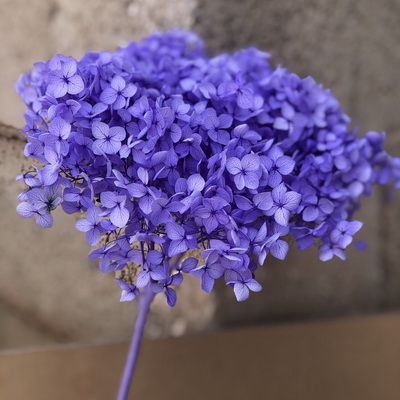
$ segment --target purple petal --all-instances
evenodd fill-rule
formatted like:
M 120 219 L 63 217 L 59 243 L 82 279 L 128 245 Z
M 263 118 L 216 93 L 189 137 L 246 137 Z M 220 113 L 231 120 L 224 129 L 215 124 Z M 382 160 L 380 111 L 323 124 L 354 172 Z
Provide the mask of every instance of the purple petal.
M 146 187 L 144 185 L 135 183 L 132 183 L 127 186 L 127 187 L 129 194 L 133 197 L 140 198 L 146 195 L 147 191 Z
M 103 139 L 97 139 L 93 144 L 93 152 L 96 154 L 102 154 L 103 151 L 106 154 L 115 154 L 120 146 L 121 146 L 120 142 L 119 145 L 107 140 Z
M 183 203 L 182 203 L 179 201 L 174 201 L 170 203 L 167 208 L 169 212 L 181 212 L 184 207 Z
M 117 126 L 110 128 L 108 133 L 109 137 L 111 137 L 113 141 L 119 141 L 119 142 L 125 139 L 126 135 L 126 132 L 124 128 Z
M 68 58 L 63 64 L 61 68 L 62 74 L 63 72 L 63 76 L 67 78 L 70 78 L 76 74 L 77 68 L 77 64 L 76 60 L 72 58 Z
M 109 134 L 109 129 L 110 129 L 108 125 L 102 122 L 98 121 L 94 121 L 92 125 L 92 133 L 95 138 L 100 139 L 105 139 Z
M 183 261 L 181 268 L 183 272 L 187 273 L 191 272 L 194 268 L 196 268 L 198 261 L 197 259 L 193 257 L 189 257 Z
M 203 274 L 201 280 L 201 287 L 205 292 L 210 293 L 212 290 L 214 286 L 214 279 L 209 276 L 207 272 Z
M 184 228 L 176 223 L 171 223 L 166 226 L 166 232 L 169 239 L 174 240 L 183 240 L 184 236 L 185 238 L 185 233 Z
M 274 216 L 275 221 L 280 225 L 285 226 L 287 226 L 289 221 L 290 213 L 288 210 L 282 207 L 278 207 L 278 208 L 275 213 Z
M 207 208 L 200 208 L 195 211 L 195 216 L 204 219 L 209 218 L 211 214 L 211 210 Z
M 283 203 L 284 197 L 287 191 L 286 186 L 283 182 L 279 186 L 275 187 L 272 191 L 272 197 L 275 203 L 280 204 L 278 203 Z
M 352 236 L 348 234 L 345 234 L 341 236 L 340 235 L 337 242 L 340 247 L 340 248 L 344 249 L 353 241 L 353 237 Z
M 66 202 L 64 201 L 61 205 L 64 212 L 65 212 L 68 214 L 73 214 L 78 212 L 81 210 L 80 207 L 77 203 Z
M 247 171 L 254 171 L 258 169 L 260 164 L 260 159 L 258 155 L 256 154 L 247 154 L 242 158 L 241 163 L 242 167 Z
M 59 163 L 59 157 L 57 153 L 55 151 L 48 147 L 45 147 L 44 152 L 45 157 L 47 161 L 51 164 L 55 165 L 55 164 Z
M 117 95 L 117 97 L 114 103 L 113 102 L 113 107 L 115 110 L 119 110 L 126 106 L 126 99 L 121 95 Z
M 205 219 L 203 219 L 203 224 L 205 227 L 208 234 L 209 234 L 215 230 L 218 226 L 219 224 L 217 218 L 213 217 L 215 216 L 210 216 L 209 218 Z
M 269 174 L 268 180 L 268 184 L 271 188 L 275 188 L 282 182 L 282 178 L 281 173 L 277 170 L 271 170 Z
M 211 278 L 216 279 L 222 276 L 223 275 L 225 270 L 220 264 L 215 263 L 208 266 L 207 273 Z
M 107 208 L 114 208 L 117 204 L 117 198 L 115 193 L 107 191 L 108 192 L 102 192 L 100 195 L 100 200 L 102 205 Z
M 148 262 L 152 264 L 153 265 L 161 265 L 164 259 L 162 254 L 159 251 L 155 250 L 150 250 L 147 255 L 146 258 L 146 262 Z
M 244 88 L 239 91 L 237 98 L 237 105 L 242 108 L 244 109 L 248 109 L 252 108 L 253 104 L 253 94 L 251 90 L 247 88 Z
M 70 133 L 71 129 L 71 125 L 61 118 L 57 117 L 50 123 L 49 128 L 49 132 L 54 135 L 63 139 L 67 139 Z
M 350 235 L 354 235 L 356 233 L 362 228 L 363 224 L 362 222 L 358 221 L 351 221 L 348 225 L 347 229 L 347 233 Z
M 75 224 L 76 229 L 82 232 L 87 232 L 93 229 L 93 224 L 91 223 L 86 219 L 79 219 Z
M 318 206 L 323 213 L 327 214 L 331 214 L 333 211 L 334 207 L 332 202 L 327 199 L 323 198 L 318 202 Z
M 244 176 L 244 181 L 245 187 L 246 187 L 250 189 L 257 189 L 259 186 L 259 179 L 257 173 L 253 172 L 249 172 L 245 175 Z
M 148 271 L 141 271 L 138 275 L 136 279 L 136 285 L 138 288 L 142 288 L 146 286 L 149 283 L 150 279 L 150 272 Z
M 111 87 L 116 91 L 121 91 L 125 88 L 126 84 L 125 80 L 119 75 L 116 75 L 112 80 L 110 84 Z
M 100 101 L 108 105 L 113 104 L 116 100 L 118 96 L 116 91 L 112 88 L 108 87 L 101 93 L 100 97 Z
M 340 170 L 344 170 L 348 169 L 351 165 L 350 161 L 347 156 L 346 158 L 344 155 L 340 155 L 334 158 L 334 163 L 337 169 L 338 168 Z
M 354 243 L 354 247 L 355 245 L 356 250 L 361 251 L 366 250 L 368 247 L 367 243 L 364 241 L 363 241 L 359 240 L 361 241 L 357 241 Z
M 231 127 L 233 120 L 232 116 L 229 114 L 223 114 L 218 117 L 219 121 L 219 127 L 223 129 L 225 129 Z
M 50 228 L 53 224 L 53 217 L 50 213 L 47 213 L 43 214 L 38 214 L 36 219 L 36 223 L 40 226 L 44 228 Z
M 137 86 L 131 83 L 129 83 L 122 91 L 122 95 L 127 98 L 129 98 L 133 97 L 136 93 L 138 89 Z
M 166 210 L 160 209 L 156 211 L 153 210 L 151 214 L 151 220 L 153 224 L 153 225 L 157 226 L 167 222 L 171 217 L 170 213 Z M 154 205 L 157 203 L 153 203 L 152 205 L 152 209 L 154 209 Z
M 251 201 L 247 198 L 243 196 L 237 195 L 235 197 L 234 195 L 235 202 L 238 208 L 242 210 L 251 210 L 253 207 L 253 205 Z M 254 199 L 253 200 L 254 202 Z
M 55 183 L 58 178 L 58 169 L 60 165 L 60 162 L 59 164 L 53 165 L 47 165 L 42 169 L 41 174 L 42 179 L 44 184 L 46 185 L 50 185 L 54 183 Z
M 177 272 L 179 273 L 175 273 L 171 278 L 169 282 L 169 285 L 178 286 L 183 282 L 183 276 L 181 272 Z
M 69 78 L 68 79 L 67 90 L 69 94 L 73 94 L 72 95 L 80 93 L 84 88 L 84 83 L 82 79 L 79 75 L 75 75 Z
M 131 261 L 137 264 L 141 264 L 143 263 L 143 259 L 141 251 L 137 250 L 133 250 L 130 257 Z
M 242 165 L 239 159 L 235 157 L 230 157 L 226 162 L 226 168 L 230 174 L 235 175 L 239 174 L 240 173 L 242 169 Z
M 342 231 L 336 228 L 330 234 L 330 238 L 333 243 L 338 243 L 341 238 L 346 234 L 342 232 Z M 351 235 L 350 238 L 351 240 Z
M 64 81 L 61 71 L 53 71 L 50 76 L 50 86 L 49 84 L 48 90 L 53 94 L 55 98 L 59 98 L 65 96 L 67 92 L 68 88 L 68 84 Z
M 246 282 L 246 286 L 252 291 L 254 292 L 258 292 L 262 290 L 262 288 L 261 284 L 254 279 L 250 279 L 250 280 Z
M 87 231 L 86 235 L 86 239 L 89 245 L 93 246 L 97 244 L 100 241 L 101 237 L 100 230 L 97 228 L 95 228 L 88 231 Z
M 263 242 L 265 241 L 268 229 L 267 228 L 266 222 L 265 221 L 259 229 L 254 239 L 254 241 L 260 243 L 258 242 Z
M 186 241 L 181 239 L 182 240 L 172 240 L 168 249 L 168 256 L 171 257 L 175 255 L 183 253 L 188 250 L 188 248 L 186 244 Z
M 242 137 L 246 134 L 245 133 L 249 131 L 249 126 L 246 124 L 242 124 L 237 126 L 233 129 L 233 135 L 237 137 Z
M 29 218 L 33 217 L 34 214 L 32 205 L 30 203 L 26 202 L 21 202 L 17 207 L 17 211 L 20 216 L 24 218 Z
M 175 123 L 171 126 L 170 131 L 170 133 L 172 141 L 175 143 L 177 143 L 180 139 L 182 136 L 182 131 L 180 127 L 176 124 Z
M 278 146 L 276 145 L 272 147 L 268 153 L 268 157 L 274 162 L 275 162 L 280 158 L 283 156 L 283 152 L 281 148 Z
M 148 196 L 144 196 L 140 199 L 139 204 L 140 209 L 146 214 L 150 214 L 152 210 L 152 204 L 154 201 L 153 197 L 149 195 Z
M 174 306 L 176 303 L 177 297 L 176 292 L 175 290 L 170 288 L 166 288 L 165 292 L 167 303 L 170 307 L 174 307 Z
M 215 130 L 219 127 L 220 123 L 218 117 L 217 119 L 216 115 L 208 115 L 204 120 L 204 128 L 208 130 Z
M 113 210 L 110 215 L 110 221 L 116 226 L 121 228 L 126 226 L 127 223 L 129 219 L 129 212 L 126 208 L 118 206 L 113 209 Z
M 131 301 L 135 299 L 137 295 L 138 294 L 134 291 L 129 291 L 123 290 L 121 294 L 120 302 Z
M 195 175 L 191 175 L 187 180 L 187 186 L 188 188 L 191 192 L 196 191 L 201 191 L 203 190 L 205 185 L 205 181 L 203 177 L 199 174 L 193 174 Z
M 234 180 L 236 187 L 240 190 L 244 189 L 245 185 L 245 181 L 244 177 L 242 173 L 240 173 L 234 176 Z
M 289 249 L 289 247 L 288 243 L 283 240 L 277 240 L 277 241 L 273 243 L 270 247 L 270 251 L 273 256 L 278 259 L 283 260 L 285 259 Z
M 289 124 L 287 120 L 281 117 L 277 117 L 275 120 L 273 125 L 274 129 L 281 130 L 285 130 L 285 131 L 289 129 Z
M 303 212 L 303 220 L 307 222 L 315 221 L 318 217 L 319 215 L 318 208 L 314 206 L 309 206 L 305 208 Z
M 61 83 L 57 83 L 57 85 L 53 85 L 51 86 L 54 97 L 57 98 L 64 97 L 67 92 L 68 88 L 68 84 L 65 82 L 59 82 Z
M 87 220 L 91 222 L 93 224 L 95 224 L 99 222 L 101 218 L 100 216 L 102 212 L 100 208 L 93 206 L 95 207 L 90 207 L 86 212 L 86 216 Z
M 270 192 L 263 192 L 265 193 L 260 193 L 256 194 L 253 198 L 253 201 L 257 208 L 263 211 L 266 211 L 272 208 L 273 204 L 272 196 Z
M 203 275 L 204 275 L 206 270 L 205 269 L 205 265 L 202 265 L 198 267 L 191 270 L 190 273 L 194 276 L 200 279 L 201 279 Z
M 299 205 L 301 200 L 302 195 L 294 191 L 290 191 L 284 194 L 284 207 L 290 211 L 295 211 Z
M 315 244 L 315 239 L 310 235 L 297 239 L 297 245 L 299 249 L 300 250 L 304 250 L 310 247 Z
M 286 156 L 281 156 L 276 162 L 276 166 L 281 174 L 283 175 L 287 175 L 291 173 L 293 170 L 295 165 L 295 161 L 290 157 Z
M 151 270 L 150 275 L 153 280 L 165 280 L 168 278 L 169 274 L 169 270 L 167 271 L 165 267 L 165 265 L 160 265 L 156 267 L 155 267 Z
M 295 113 L 293 106 L 286 102 L 282 105 L 281 112 L 284 118 L 291 120 L 294 117 Z
M 229 143 L 230 139 L 230 135 L 227 131 L 223 130 L 209 130 L 208 133 L 208 135 L 214 142 L 219 143 L 225 145 Z
M 333 253 L 332 249 L 328 248 L 330 249 L 328 249 L 321 251 L 319 257 L 321 261 L 327 261 L 332 259 L 333 257 Z
M 244 284 L 240 282 L 234 284 L 234 291 L 237 301 L 242 301 L 246 300 L 249 296 L 249 291 L 248 287 Z

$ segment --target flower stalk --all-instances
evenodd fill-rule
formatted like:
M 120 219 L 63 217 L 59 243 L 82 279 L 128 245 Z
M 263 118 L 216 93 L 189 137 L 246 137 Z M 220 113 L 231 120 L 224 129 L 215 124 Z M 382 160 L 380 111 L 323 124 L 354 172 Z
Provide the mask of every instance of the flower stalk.
M 138 357 L 141 345 L 145 325 L 152 301 L 153 301 L 155 294 L 149 289 L 143 291 L 139 298 L 139 310 L 135 325 L 134 332 L 129 349 L 118 393 L 117 400 L 127 400 L 131 383 Z

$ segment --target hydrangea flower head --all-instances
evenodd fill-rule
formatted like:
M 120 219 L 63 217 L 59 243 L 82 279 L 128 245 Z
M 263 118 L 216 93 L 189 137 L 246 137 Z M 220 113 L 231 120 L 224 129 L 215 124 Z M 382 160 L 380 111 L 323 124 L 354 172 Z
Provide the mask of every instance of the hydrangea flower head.
M 344 251 L 363 224 L 352 219 L 363 195 L 370 195 L 373 184 L 384 184 L 393 179 L 398 182 L 400 175 L 400 160 L 390 157 L 383 148 L 384 135 L 372 131 L 359 138 L 349 127 L 349 118 L 344 115 L 336 98 L 310 78 L 303 79 L 281 67 L 271 68 L 268 54 L 252 48 L 211 58 L 204 53 L 202 41 L 195 34 L 173 31 L 155 35 L 116 51 L 85 54 L 80 61 L 59 54 L 46 62 L 37 63 L 34 70 L 20 77 L 16 89 L 29 109 L 25 112 L 27 142 L 24 154 L 43 164 L 18 177 L 26 182 L 27 188 L 20 196 L 19 214 L 26 218 L 35 217 L 39 226 L 50 227 L 53 221 L 51 213 L 60 203 L 65 212 L 82 214 L 75 228 L 85 233 L 87 242 L 96 247 L 88 257 L 98 260 L 102 272 L 118 271 L 133 265 L 136 271 L 134 281 L 117 280 L 123 291 L 122 301 L 134 299 L 145 288 L 164 293 L 170 307 L 176 303 L 175 287 L 181 284 L 187 273 L 199 278 L 202 289 L 210 293 L 216 279 L 224 279 L 240 301 L 262 288 L 256 278 L 257 270 L 267 257 L 285 258 L 289 250 L 288 239 L 293 235 L 301 251 L 318 242 L 321 260 L 345 256 Z M 205 263 L 184 255 L 188 250 L 200 251 Z

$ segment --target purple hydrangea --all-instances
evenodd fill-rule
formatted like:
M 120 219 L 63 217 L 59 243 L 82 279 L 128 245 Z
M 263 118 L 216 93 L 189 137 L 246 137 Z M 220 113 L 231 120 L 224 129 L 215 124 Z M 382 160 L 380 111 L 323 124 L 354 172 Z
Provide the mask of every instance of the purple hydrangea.
M 202 42 L 196 35 L 175 30 L 165 34 L 157 34 L 112 53 L 86 53 L 80 61 L 59 54 L 48 61 L 35 64 L 35 70 L 21 76 L 16 88 L 27 106 L 25 131 L 27 139 L 25 155 L 43 164 L 20 176 L 28 187 L 19 197 L 18 213 L 25 218 L 35 217 L 39 226 L 50 227 L 53 222 L 52 212 L 60 203 L 65 212 L 83 214 L 75 227 L 85 233 L 89 244 L 96 247 L 88 257 L 99 260 L 100 271 L 107 272 L 121 270 L 128 264 L 136 266 L 135 281 L 117 280 L 123 292 L 121 301 L 132 300 L 145 289 L 164 294 L 170 307 L 176 303 L 176 288 L 189 273 L 199 278 L 202 289 L 210 293 L 216 279 L 224 279 L 240 302 L 262 287 L 256 279 L 257 270 L 269 255 L 284 260 L 289 250 L 288 241 L 292 235 L 301 251 L 318 243 L 321 260 L 345 256 L 344 251 L 362 224 L 352 218 L 360 203 L 360 196 L 370 194 L 374 184 L 384 184 L 394 179 L 399 186 L 400 160 L 389 156 L 383 148 L 385 135 L 371 132 L 360 138 L 349 127 L 349 119 L 342 111 L 336 97 L 309 78 L 303 79 L 281 67 L 273 69 L 268 61 L 269 55 L 253 48 L 211 58 L 204 53 Z M 203 251 L 204 264 L 184 254 L 189 250 Z

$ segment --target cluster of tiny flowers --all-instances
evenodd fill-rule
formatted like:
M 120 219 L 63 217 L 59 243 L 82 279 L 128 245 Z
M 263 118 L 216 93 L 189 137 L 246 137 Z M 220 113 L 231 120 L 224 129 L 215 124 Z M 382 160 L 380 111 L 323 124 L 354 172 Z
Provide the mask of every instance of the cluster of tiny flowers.
M 136 265 L 137 273 L 134 282 L 118 281 L 122 289 L 122 301 L 134 299 L 144 289 L 164 293 L 170 307 L 176 303 L 175 287 L 181 284 L 186 273 L 199 277 L 203 291 L 210 292 L 216 279 L 221 277 L 234 291 L 238 301 L 246 300 L 250 292 L 262 290 L 254 275 L 268 255 L 284 260 L 288 252 L 288 239 L 293 236 L 301 251 L 317 242 L 321 260 L 328 260 L 335 256 L 345 258 L 344 251 L 363 224 L 351 219 L 361 196 L 370 194 L 373 185 L 399 179 L 400 161 L 389 156 L 383 148 L 384 135 L 371 131 L 361 138 L 348 128 L 349 118 L 343 114 L 336 98 L 310 78 L 303 79 L 281 67 L 272 68 L 265 53 L 254 48 L 210 58 L 204 53 L 202 43 L 195 34 L 173 31 L 151 36 L 139 43 L 132 43 L 116 52 L 89 52 L 79 61 L 59 54 L 46 62 L 36 63 L 33 71 L 20 77 L 16 88 L 27 106 L 25 132 L 27 136 L 25 155 L 38 161 L 31 170 L 19 176 L 28 187 L 19 197 L 18 213 L 25 218 L 35 217 L 40 226 L 49 227 L 53 224 L 52 212 L 59 204 L 67 214 L 85 213 L 75 226 L 78 230 L 86 233 L 86 241 L 95 248 L 88 257 L 98 259 L 101 272 L 121 270 L 129 263 Z M 184 255 L 190 249 L 200 249 L 204 263 Z

